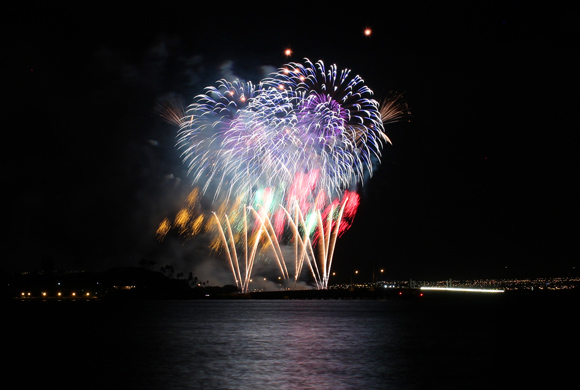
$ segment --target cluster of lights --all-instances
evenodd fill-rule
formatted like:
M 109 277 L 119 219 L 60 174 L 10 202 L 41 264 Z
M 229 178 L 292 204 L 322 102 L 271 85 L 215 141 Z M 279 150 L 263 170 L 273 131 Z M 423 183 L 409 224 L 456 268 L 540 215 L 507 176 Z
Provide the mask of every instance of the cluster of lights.
M 80 297 L 84 296 L 88 297 L 92 296 L 90 292 L 85 292 L 87 293 L 77 295 L 77 293 L 76 292 L 72 292 L 71 294 L 70 292 L 70 297 Z M 30 292 L 21 292 L 21 297 L 24 298 L 29 298 L 33 297 L 32 293 Z M 44 299 L 45 298 L 49 296 L 47 292 L 42 292 L 41 295 Z M 58 297 L 64 297 L 63 292 L 59 292 L 55 294 Z
M 555 278 L 516 279 L 486 279 L 464 280 L 446 280 L 434 282 L 418 282 L 418 284 L 426 287 L 451 288 L 466 288 L 487 290 L 491 289 L 508 291 L 515 290 L 549 290 L 572 289 L 580 284 L 580 278 L 576 277 L 559 277 Z

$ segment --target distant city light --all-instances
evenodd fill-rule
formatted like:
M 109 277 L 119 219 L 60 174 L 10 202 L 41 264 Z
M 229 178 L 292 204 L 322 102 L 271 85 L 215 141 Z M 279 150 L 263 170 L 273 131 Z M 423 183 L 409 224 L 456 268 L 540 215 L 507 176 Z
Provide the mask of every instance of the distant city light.
M 447 287 L 429 287 L 423 286 L 419 289 L 424 290 L 432 290 L 451 291 L 472 292 L 496 293 L 502 293 L 506 290 L 498 289 L 489 289 L 469 288 Z

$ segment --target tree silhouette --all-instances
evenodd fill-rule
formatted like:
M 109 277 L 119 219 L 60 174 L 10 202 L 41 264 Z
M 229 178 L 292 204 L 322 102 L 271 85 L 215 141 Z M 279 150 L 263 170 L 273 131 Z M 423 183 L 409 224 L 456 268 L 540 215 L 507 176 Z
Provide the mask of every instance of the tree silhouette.
M 161 267 L 161 272 L 166 276 L 170 278 L 173 278 L 174 274 L 174 270 L 173 266 L 169 265 L 166 265 Z

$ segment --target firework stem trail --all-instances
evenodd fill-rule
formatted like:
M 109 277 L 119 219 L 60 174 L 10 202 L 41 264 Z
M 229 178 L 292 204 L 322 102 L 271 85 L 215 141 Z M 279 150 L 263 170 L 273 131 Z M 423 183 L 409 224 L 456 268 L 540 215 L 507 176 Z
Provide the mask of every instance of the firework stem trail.
M 241 276 L 241 275 L 239 267 L 239 260 L 236 249 L 235 245 L 235 241 L 233 235 L 233 233 L 229 219 L 227 214 L 225 214 L 226 224 L 227 222 L 228 232 L 230 237 L 231 249 L 233 253 L 233 257 L 235 260 L 236 272 L 237 270 L 238 277 Z
M 259 228 L 256 234 L 255 233 L 254 242 L 252 247 L 252 251 L 249 260 L 248 268 L 246 268 L 245 283 L 245 291 L 247 292 L 249 288 L 249 284 L 251 277 L 251 273 L 253 269 L 255 257 L 257 252 L 258 245 L 263 231 L 263 224 L 260 224 Z
M 237 285 L 243 292 L 243 286 L 241 283 L 242 279 L 237 277 L 236 273 L 236 269 L 235 268 L 233 259 L 228 246 L 227 240 L 223 231 L 221 224 L 217 215 L 214 211 L 213 214 L 216 220 L 219 229 L 218 230 L 223 241 L 224 247 L 226 250 L 227 255 L 229 260 L 232 272 Z M 237 259 L 236 262 L 237 264 Z
M 336 222 L 334 232 L 332 236 L 332 240 L 330 244 L 330 250 L 328 260 L 328 268 L 325 274 L 324 288 L 327 288 L 329 280 L 332 263 L 333 258 L 334 254 L 334 250 L 336 243 L 342 218 L 342 216 L 348 200 L 348 198 L 346 198 L 342 206 Z
M 266 214 L 262 218 L 259 214 L 254 208 L 249 208 L 253 211 L 261 226 L 264 226 L 268 240 L 272 246 L 276 259 L 278 263 L 284 279 L 288 278 L 288 273 L 284 259 L 280 248 L 276 236 L 275 232 L 271 224 L 269 219 Z
M 299 278 L 305 258 L 313 277 L 318 288 L 321 288 L 320 275 L 315 259 L 316 258 L 312 244 L 304 220 L 303 216 L 296 201 L 295 208 L 297 217 L 295 221 L 290 217 L 289 212 L 282 206 L 280 206 L 284 211 L 288 217 L 290 225 L 294 232 L 295 236 L 298 240 L 302 249 L 300 254 L 300 258 L 296 257 L 295 264 L 297 264 L 295 274 L 295 281 Z M 300 236 L 299 230 L 300 222 L 304 228 L 304 237 Z M 310 253 L 310 258 L 307 252 L 308 250 Z

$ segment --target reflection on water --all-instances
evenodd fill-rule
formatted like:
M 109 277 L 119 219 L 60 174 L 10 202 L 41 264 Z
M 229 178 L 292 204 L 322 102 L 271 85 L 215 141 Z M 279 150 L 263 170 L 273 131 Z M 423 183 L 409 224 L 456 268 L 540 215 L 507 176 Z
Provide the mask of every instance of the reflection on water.
M 233 301 L 208 302 L 185 303 L 177 316 L 173 311 L 176 307 L 166 308 L 169 315 L 150 317 L 139 327 L 143 341 L 156 335 L 158 345 L 145 348 L 151 354 L 147 361 L 158 360 L 152 369 L 159 384 L 170 378 L 180 377 L 179 381 L 194 388 L 221 389 L 356 389 L 393 381 L 405 366 L 400 353 L 402 338 L 396 335 L 405 331 L 396 321 L 388 321 L 388 306 L 370 302 L 322 301 Z
M 73 388 L 140 389 L 432 389 L 440 388 L 459 389 L 502 388 L 508 378 L 512 385 L 521 384 L 522 374 L 512 362 L 523 359 L 505 353 L 516 348 L 525 357 L 531 337 L 539 338 L 536 331 L 522 331 L 530 322 L 528 311 L 506 303 L 505 299 L 488 298 L 467 302 L 391 301 L 243 301 L 168 301 L 67 303 L 19 304 L 11 314 L 9 354 L 15 363 L 11 368 L 26 374 L 20 376 L 24 388 L 36 381 L 44 386 L 70 384 Z M 525 372 L 533 371 L 533 361 L 529 358 Z

